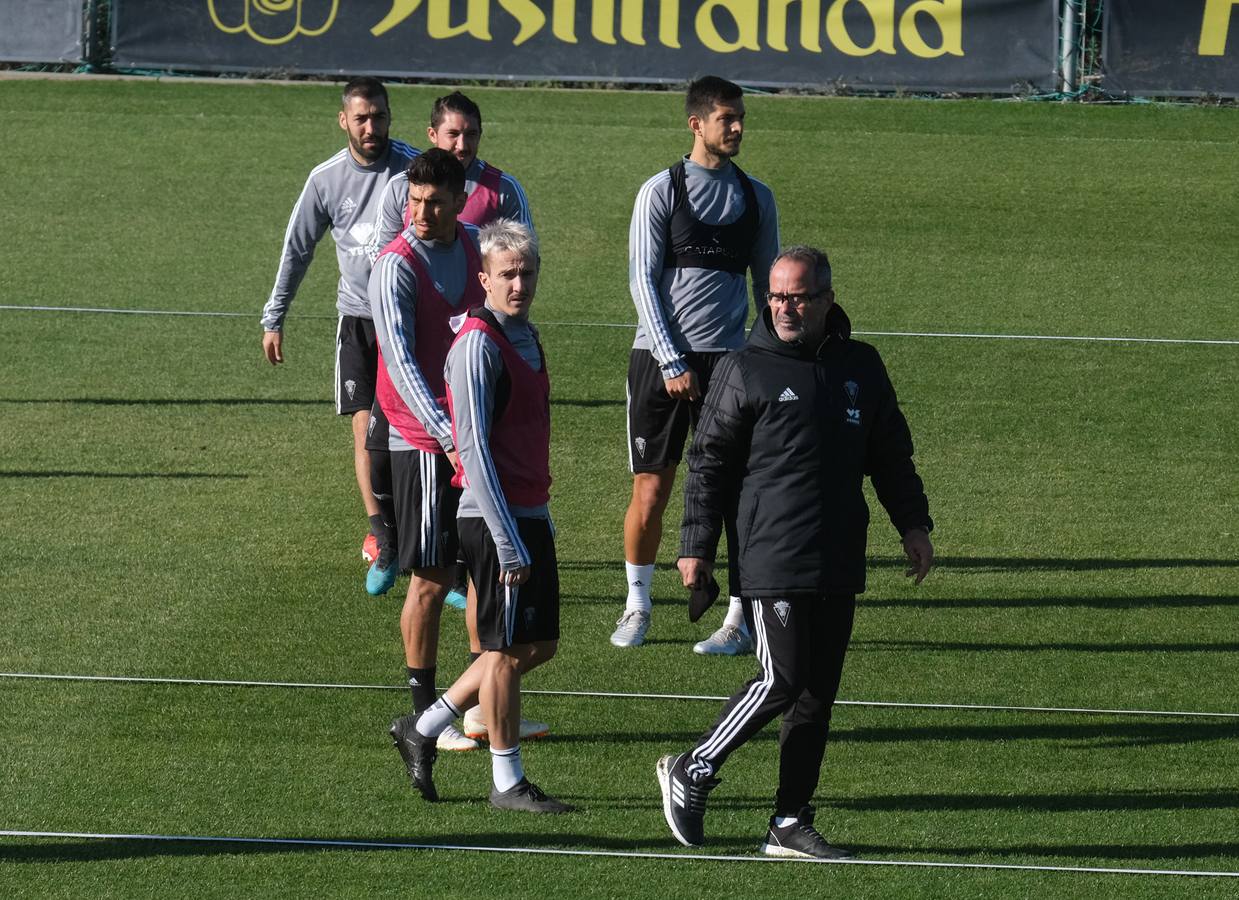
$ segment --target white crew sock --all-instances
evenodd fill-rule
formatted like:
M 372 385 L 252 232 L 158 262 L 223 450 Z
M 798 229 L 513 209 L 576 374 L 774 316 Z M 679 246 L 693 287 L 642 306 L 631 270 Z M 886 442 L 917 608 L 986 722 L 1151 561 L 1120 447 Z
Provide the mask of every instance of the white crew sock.
M 428 737 L 436 737 L 462 713 L 450 702 L 446 695 L 442 696 L 419 716 L 416 727 L 419 734 Z
M 795 823 L 798 821 L 798 817 L 794 816 L 777 816 L 774 820 L 775 827 L 779 828 L 783 828 Z
M 638 610 L 650 612 L 652 608 L 650 593 L 651 583 L 655 567 L 655 564 L 639 565 L 627 562 L 625 566 L 628 585 L 628 593 L 626 603 L 626 610 Z
M 741 598 L 736 596 L 729 597 L 729 604 L 728 611 L 722 625 L 732 625 L 738 629 L 747 636 L 749 632 L 745 621 L 743 607 L 743 602 Z
M 509 790 L 521 781 L 524 777 L 519 745 L 509 749 L 499 750 L 492 747 L 490 751 L 492 758 L 492 776 L 495 789 L 500 792 Z

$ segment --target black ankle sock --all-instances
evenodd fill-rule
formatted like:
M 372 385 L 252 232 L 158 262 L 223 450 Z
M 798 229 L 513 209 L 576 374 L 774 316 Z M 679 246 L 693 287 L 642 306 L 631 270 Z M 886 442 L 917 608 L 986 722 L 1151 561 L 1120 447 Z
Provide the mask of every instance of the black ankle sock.
M 370 531 L 376 538 L 380 546 L 384 546 L 388 542 L 390 529 L 381 514 L 368 516 Z
M 435 690 L 435 667 L 425 668 L 419 668 L 407 667 L 408 680 L 412 697 L 413 708 L 416 713 L 422 712 L 435 702 L 437 698 Z

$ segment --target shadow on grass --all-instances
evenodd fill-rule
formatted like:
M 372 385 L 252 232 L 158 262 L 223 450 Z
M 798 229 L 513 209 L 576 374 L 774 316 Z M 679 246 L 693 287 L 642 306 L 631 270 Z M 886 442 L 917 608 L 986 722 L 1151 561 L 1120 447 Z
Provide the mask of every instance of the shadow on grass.
M 342 836 L 307 838 L 288 837 L 265 840 L 198 839 L 144 840 L 137 838 L 64 839 L 56 838 L 21 838 L 10 844 L 7 838 L 0 838 L 0 862 L 68 863 L 165 857 L 206 857 L 232 855 L 321 853 L 334 850 L 357 852 L 389 852 L 393 850 L 449 846 L 470 847 L 560 849 L 585 847 L 616 851 L 649 850 L 651 842 L 648 837 L 630 839 L 564 831 L 546 834 L 501 831 L 473 833 L 449 833 L 420 836 Z M 302 839 L 307 843 L 290 843 Z
M 977 861 L 995 858 L 1020 857 L 1023 863 L 1035 863 L 1036 859 L 1059 858 L 1090 860 L 1166 860 L 1219 857 L 1232 859 L 1239 858 L 1239 843 L 1227 842 L 1144 844 L 1026 844 L 1001 847 L 963 846 L 930 846 L 855 844 L 843 842 L 862 857 L 873 856 L 911 857 L 919 859 L 949 857 L 977 857 Z M 1237 870 L 1232 866 L 1225 871 Z
M 1224 559 L 1212 558 L 1153 558 L 1135 559 L 1113 558 L 1081 558 L 977 557 L 939 556 L 935 560 L 935 568 L 944 569 L 1011 571 L 1088 571 L 1150 569 L 1239 568 L 1239 558 Z M 623 572 L 623 560 L 582 560 L 560 557 L 560 568 L 575 571 L 612 570 Z M 905 568 L 906 560 L 894 557 L 880 557 L 867 560 L 870 569 Z M 674 560 L 658 563 L 658 570 L 672 570 L 676 568 Z M 723 565 L 721 558 L 718 567 Z
M 1135 810 L 1239 810 L 1239 793 L 1232 789 L 1197 789 L 1169 791 L 1107 791 L 1103 793 L 1019 794 L 958 794 L 938 793 L 895 795 L 878 795 L 823 802 L 822 807 L 868 812 L 1011 811 L 1038 813 L 1085 812 L 1129 812 Z
M 1144 569 L 1214 568 L 1239 568 L 1239 558 L 1224 559 L 1210 558 L 1045 558 L 1017 557 L 961 557 L 943 556 L 935 558 L 935 567 L 947 569 L 990 569 L 1000 571 L 1078 571 Z M 905 568 L 906 560 L 896 557 L 883 557 L 867 561 L 871 568 Z
M 0 470 L 0 478 L 85 478 L 122 479 L 204 479 L 241 480 L 251 478 L 248 474 L 234 473 L 153 472 L 108 472 L 84 470 Z
M 1045 740 L 1078 742 L 1072 749 L 1083 749 L 1186 744 L 1214 741 L 1239 740 L 1239 719 L 1214 722 L 1148 721 L 1077 723 L 1048 722 L 1012 725 L 950 725 L 915 727 L 836 727 L 831 729 L 831 742 L 876 743 L 916 742 Z M 1232 800 L 1239 796 L 1232 792 L 1227 794 Z
M 208 406 L 331 406 L 331 401 L 327 399 L 296 399 L 237 397 L 213 398 L 135 398 L 80 397 L 76 398 L 0 398 L 0 404 L 43 405 L 55 404 L 64 405 L 109 406 L 191 407 Z
M 1239 596 L 1171 595 L 1162 595 L 1109 597 L 1105 596 L 1000 598 L 927 599 L 918 597 L 869 599 L 862 596 L 860 602 L 863 607 L 901 609 L 1005 609 L 1038 608 L 1127 609 L 1154 608 L 1167 609 L 1221 607 L 1239 606 Z
M 622 407 L 626 406 L 626 401 L 615 399 L 574 399 L 552 398 L 550 402 L 552 406 L 561 406 L 577 408 L 592 408 L 615 407 Z
M 988 652 L 1032 652 L 1057 651 L 1091 653 L 1182 653 L 1191 652 L 1232 653 L 1239 652 L 1239 641 L 1203 642 L 1123 642 L 1119 643 L 1097 642 L 981 642 L 861 639 L 851 641 L 851 652 L 864 651 L 922 651 L 975 653 Z

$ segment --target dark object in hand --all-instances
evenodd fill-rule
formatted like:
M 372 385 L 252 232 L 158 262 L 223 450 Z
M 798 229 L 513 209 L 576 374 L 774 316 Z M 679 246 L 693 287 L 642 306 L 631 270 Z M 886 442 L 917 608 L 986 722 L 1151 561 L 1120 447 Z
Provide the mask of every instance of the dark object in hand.
M 708 609 L 712 606 L 719 596 L 720 588 L 716 579 L 711 575 L 706 582 L 691 589 L 689 600 L 689 616 L 690 622 L 696 623 Z

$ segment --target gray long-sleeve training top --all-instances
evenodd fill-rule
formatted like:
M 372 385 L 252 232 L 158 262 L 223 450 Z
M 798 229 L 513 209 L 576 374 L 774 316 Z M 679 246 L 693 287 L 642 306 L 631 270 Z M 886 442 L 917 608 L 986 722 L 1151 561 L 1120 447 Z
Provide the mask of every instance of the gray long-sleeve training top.
M 337 308 L 340 315 L 371 318 L 367 289 L 372 260 L 368 254 L 383 189 L 394 175 L 404 172 L 419 151 L 404 142 L 391 139 L 386 155 L 369 166 L 359 165 L 346 147 L 312 170 L 293 209 L 286 229 L 274 286 L 262 312 L 261 325 L 267 330 L 281 330 L 290 305 L 311 263 L 317 245 L 329 228 L 335 243 L 340 276 L 337 293 Z
M 668 242 L 668 225 L 672 215 L 672 188 L 669 170 L 663 170 L 645 182 L 638 192 L 631 219 L 629 243 L 629 286 L 639 319 L 633 348 L 651 350 L 666 379 L 680 375 L 688 369 L 682 356 L 686 351 L 713 352 L 733 350 L 744 346 L 749 306 L 745 275 L 703 268 L 664 268 Z M 705 225 L 730 224 L 744 212 L 744 191 L 731 163 L 719 169 L 704 168 L 685 157 L 687 200 L 690 212 Z M 763 298 L 767 290 L 770 268 L 779 250 L 778 216 L 772 191 L 763 183 L 749 175 L 758 203 L 759 226 L 749 263 L 755 297 Z

